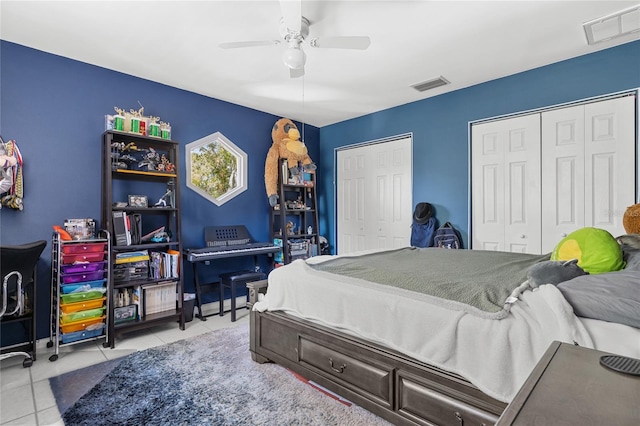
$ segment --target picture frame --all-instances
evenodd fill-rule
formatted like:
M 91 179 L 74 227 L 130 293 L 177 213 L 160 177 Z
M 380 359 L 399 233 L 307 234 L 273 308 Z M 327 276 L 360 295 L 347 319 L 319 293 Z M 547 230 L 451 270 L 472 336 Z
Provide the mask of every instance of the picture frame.
M 143 195 L 129 195 L 128 197 L 128 201 L 129 207 L 140 207 L 144 208 L 148 207 L 148 201 L 147 196 Z

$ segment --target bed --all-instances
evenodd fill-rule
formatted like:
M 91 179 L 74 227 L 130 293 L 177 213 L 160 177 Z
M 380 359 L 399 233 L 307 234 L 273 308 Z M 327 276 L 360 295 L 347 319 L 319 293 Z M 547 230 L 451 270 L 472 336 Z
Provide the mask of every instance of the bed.
M 610 300 L 620 276 L 610 277 L 596 304 L 580 302 L 592 298 L 579 293 L 585 289 L 578 278 L 556 285 L 543 285 L 531 290 L 526 278 L 527 268 L 550 257 L 544 256 L 468 250 L 419 249 L 408 247 L 402 249 L 369 251 L 347 256 L 320 256 L 303 261 L 299 260 L 271 272 L 265 297 L 260 298 L 255 286 L 250 290 L 252 308 L 250 349 L 256 362 L 276 362 L 396 424 L 424 425 L 439 424 L 494 424 L 550 344 L 555 340 L 640 358 L 640 273 L 632 268 L 620 272 L 629 283 L 618 297 L 624 306 Z M 590 287 L 597 289 L 596 275 L 586 275 Z M 582 316 L 577 316 L 568 300 L 574 300 Z M 603 303 L 610 308 L 601 314 Z

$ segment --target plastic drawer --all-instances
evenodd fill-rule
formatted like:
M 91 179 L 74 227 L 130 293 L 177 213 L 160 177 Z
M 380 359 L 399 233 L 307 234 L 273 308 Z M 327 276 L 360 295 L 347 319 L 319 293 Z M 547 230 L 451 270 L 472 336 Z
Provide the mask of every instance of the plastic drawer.
M 78 311 L 77 312 L 63 313 L 60 316 L 60 320 L 61 324 L 67 324 L 83 320 L 88 320 L 100 317 L 103 315 L 106 308 L 101 306 L 100 308 Z
M 86 286 L 89 286 L 86 288 L 101 288 L 105 286 L 105 280 L 103 279 L 101 280 L 89 281 L 76 284 L 61 285 L 61 290 L 63 294 L 68 294 Z M 89 290 L 84 290 L 87 291 Z
M 69 244 L 63 245 L 62 250 L 62 254 L 74 254 L 85 253 L 104 252 L 106 249 L 106 243 L 90 243 L 86 244 Z
M 65 265 L 61 265 L 61 273 L 66 274 L 85 273 L 98 271 L 100 270 L 104 270 L 105 266 L 105 262 L 92 262 L 88 263 L 77 263 Z
M 88 327 L 92 325 L 104 322 L 106 316 L 90 319 L 77 321 L 65 324 L 60 324 L 60 328 L 62 333 L 67 333 L 79 331 L 84 331 Z
M 64 304 L 82 301 L 85 300 L 89 300 L 102 298 L 104 296 L 104 292 L 97 290 L 91 290 L 89 291 L 79 292 L 61 295 L 60 298 Z
M 105 252 L 98 252 L 94 253 L 72 254 L 63 255 L 63 264 L 72 264 L 76 262 L 96 262 L 103 261 L 105 256 Z
M 85 330 L 67 333 L 63 333 L 61 336 L 61 340 L 63 344 L 66 343 L 70 343 L 82 340 L 101 336 L 104 332 L 104 324 L 102 327 L 97 329 L 91 330 Z
M 71 274 L 63 275 L 61 278 L 63 284 L 78 283 L 78 282 L 91 281 L 97 280 L 104 277 L 104 270 L 100 270 L 92 272 L 85 273 Z
M 101 308 L 106 300 L 106 297 L 102 297 L 104 298 L 85 301 L 63 304 L 60 305 L 60 310 L 65 314 L 86 310 L 93 309 Z

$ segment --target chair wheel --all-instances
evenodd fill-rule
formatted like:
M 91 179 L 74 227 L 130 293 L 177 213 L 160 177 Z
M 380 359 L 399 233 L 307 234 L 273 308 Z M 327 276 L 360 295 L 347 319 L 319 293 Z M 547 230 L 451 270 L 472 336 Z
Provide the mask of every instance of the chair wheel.
M 25 358 L 23 361 L 23 368 L 27 368 L 32 366 L 33 362 L 33 359 L 31 358 Z
M 52 362 L 57 360 L 58 359 L 58 355 L 56 354 L 54 354 L 50 356 L 49 359 Z
M 54 342 L 50 341 L 48 343 L 47 341 L 46 347 L 49 348 L 53 347 L 53 343 Z

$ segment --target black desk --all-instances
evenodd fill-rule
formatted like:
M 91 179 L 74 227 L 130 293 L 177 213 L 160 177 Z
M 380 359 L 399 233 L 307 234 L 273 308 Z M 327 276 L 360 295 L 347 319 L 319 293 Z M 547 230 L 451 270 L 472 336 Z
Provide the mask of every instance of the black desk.
M 186 250 L 183 255 L 184 259 L 192 264 L 194 283 L 196 294 L 196 305 L 198 309 L 198 316 L 202 321 L 206 321 L 206 317 L 202 313 L 202 294 L 213 291 L 213 289 L 206 289 L 206 287 L 221 286 L 222 284 L 218 281 L 206 283 L 201 283 L 197 272 L 198 264 L 208 265 L 213 261 L 226 258 L 234 257 L 240 257 L 253 256 L 254 262 L 254 271 L 259 267 L 258 258 L 259 255 L 270 255 L 281 250 L 278 246 L 265 246 L 257 248 L 248 248 L 246 249 L 229 247 L 229 249 L 222 252 L 214 252 L 210 255 L 205 255 L 206 249 L 196 249 Z M 222 299 L 220 305 L 222 307 Z

